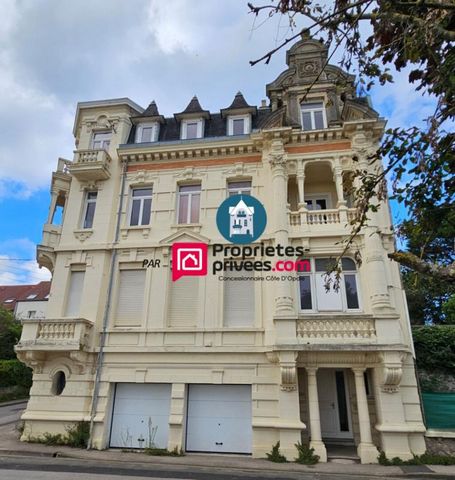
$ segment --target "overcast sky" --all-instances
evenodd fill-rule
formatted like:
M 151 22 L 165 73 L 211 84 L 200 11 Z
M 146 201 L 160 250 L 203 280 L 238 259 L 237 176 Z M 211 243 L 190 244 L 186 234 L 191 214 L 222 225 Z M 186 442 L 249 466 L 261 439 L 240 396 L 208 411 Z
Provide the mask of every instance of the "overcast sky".
M 59 157 L 72 159 L 74 146 L 72 131 L 75 110 L 77 101 L 127 97 L 146 108 L 152 99 L 157 101 L 160 113 L 168 116 L 183 110 L 193 95 L 197 94 L 203 107 L 215 111 L 228 106 L 237 90 L 241 90 L 250 104 L 258 104 L 265 96 L 265 84 L 271 82 L 285 67 L 285 51 L 277 53 L 269 65 L 249 66 L 249 61 L 262 55 L 289 34 L 286 22 L 277 18 L 256 20 L 248 13 L 247 0 L 0 0 L 1 21 L 0 26 L 0 260 L 0 284 L 34 282 L 50 277 L 45 269 L 39 270 L 34 261 L 10 260 L 5 259 L 33 259 L 47 215 L 50 177 Z M 372 98 L 375 108 L 389 120 L 389 126 L 406 125 L 429 114 L 432 102 L 416 93 L 403 74 L 397 76 L 395 85 L 373 90 Z

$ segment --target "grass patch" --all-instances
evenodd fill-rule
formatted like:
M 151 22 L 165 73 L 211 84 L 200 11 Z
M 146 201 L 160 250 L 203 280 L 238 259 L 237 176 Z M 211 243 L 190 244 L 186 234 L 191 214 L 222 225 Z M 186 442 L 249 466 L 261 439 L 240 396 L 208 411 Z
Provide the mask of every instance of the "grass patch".
M 90 427 L 89 422 L 79 422 L 66 428 L 66 434 L 57 433 L 59 434 L 44 433 L 39 437 L 34 437 L 30 436 L 27 441 L 31 443 L 38 443 L 50 446 L 69 446 L 75 448 L 86 448 L 88 444 L 89 434 L 89 429 Z
M 165 456 L 178 457 L 183 456 L 185 455 L 182 449 L 178 449 L 177 445 L 173 450 L 169 451 L 168 449 L 165 449 L 150 447 L 145 448 L 144 451 L 147 455 L 156 456 Z

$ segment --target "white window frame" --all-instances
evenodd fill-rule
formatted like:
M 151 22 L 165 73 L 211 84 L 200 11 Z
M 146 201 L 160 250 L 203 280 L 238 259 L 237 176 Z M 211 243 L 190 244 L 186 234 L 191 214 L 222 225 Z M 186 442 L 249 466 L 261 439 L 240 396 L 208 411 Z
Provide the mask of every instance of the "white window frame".
M 305 194 L 304 196 L 304 200 L 305 206 L 307 200 L 314 202 L 321 199 L 326 201 L 327 210 L 332 208 L 331 201 L 331 197 L 329 193 L 323 193 L 319 194 Z M 309 210 L 312 211 L 323 211 L 321 210 Z
M 96 131 L 92 133 L 91 148 L 94 149 L 104 150 L 108 151 L 109 150 L 111 141 L 112 139 L 112 131 Z M 97 135 L 102 135 L 104 134 L 108 134 L 110 135 L 108 140 L 104 140 L 103 139 L 101 148 L 95 148 L 94 143 L 95 145 L 95 140 Z
M 252 183 L 251 179 L 235 180 L 231 180 L 233 179 L 227 181 L 227 191 L 228 197 L 232 195 L 242 194 L 251 195 L 252 187 Z M 248 188 L 239 189 L 234 187 L 230 187 L 230 184 L 236 183 L 240 183 L 241 182 L 249 182 L 251 186 L 247 189 Z
M 147 185 L 145 186 L 131 186 L 130 191 L 130 200 L 128 216 L 128 226 L 132 227 L 149 226 L 151 222 L 151 211 L 150 214 L 150 220 L 148 224 L 143 224 L 142 219 L 144 204 L 144 200 L 149 199 L 151 200 L 151 204 L 150 209 L 152 209 L 153 201 L 153 185 Z M 140 200 L 139 221 L 138 225 L 132 225 L 131 223 L 132 217 L 133 201 L 138 199 Z M 134 197 L 133 194 L 134 190 L 146 189 L 145 188 L 151 189 L 152 191 L 150 195 L 146 195 Z
M 314 257 L 308 258 L 311 265 L 311 272 L 298 272 L 298 276 L 306 276 L 310 277 L 310 283 L 312 307 L 311 309 L 301 309 L 300 290 L 300 281 L 296 282 L 297 286 L 297 291 L 298 309 L 300 313 L 317 313 L 321 314 L 340 313 L 359 313 L 363 312 L 360 283 L 360 277 L 358 269 L 354 271 L 350 270 L 342 271 L 340 281 L 340 290 L 342 309 L 340 310 L 319 310 L 317 298 L 317 288 L 316 275 L 324 275 L 324 272 L 316 272 L 315 267 L 315 259 L 326 259 L 330 257 L 321 257 Z M 359 307 L 357 308 L 347 308 L 347 300 L 344 276 L 344 273 L 350 274 L 354 274 L 355 276 L 357 291 L 357 296 Z M 344 257 L 351 259 L 350 257 Z
M 157 122 L 150 122 L 146 123 L 142 123 L 138 124 L 136 128 L 135 143 L 149 143 L 158 141 L 159 131 L 159 123 Z M 144 128 L 152 128 L 152 137 L 151 142 L 142 142 L 142 135 Z
M 244 120 L 244 130 L 243 134 L 245 135 L 250 133 L 251 131 L 251 115 L 234 115 L 228 117 L 227 128 L 227 135 L 229 136 L 233 136 L 234 134 L 234 121 L 236 120 L 240 120 L 240 119 Z
M 325 102 L 322 100 L 317 99 L 311 100 L 310 98 L 307 102 L 301 103 L 300 107 L 300 111 L 301 115 L 300 114 L 301 124 L 302 130 L 307 131 L 317 130 L 315 124 L 315 112 L 322 111 L 323 123 L 323 129 L 327 129 L 327 122 Z M 309 130 L 304 130 L 303 117 L 303 112 L 310 113 L 311 123 L 312 128 Z M 311 104 L 314 103 L 321 103 L 322 107 L 313 108 L 309 109 L 305 109 L 302 107 L 306 104 Z
M 202 187 L 201 183 L 192 183 L 190 184 L 179 184 L 177 194 L 177 207 L 176 211 L 177 211 L 176 223 L 180 225 L 190 225 L 195 223 L 190 222 L 191 218 L 191 210 L 192 196 L 199 193 L 199 211 L 198 222 L 195 224 L 199 224 L 200 220 L 201 206 L 201 199 Z M 188 201 L 187 218 L 185 223 L 179 223 L 180 213 L 180 201 L 181 195 L 188 195 L 189 197 Z M 180 192 L 180 188 L 186 186 L 199 186 L 199 190 L 197 191 Z
M 182 120 L 181 125 L 181 139 L 184 140 L 198 139 L 203 137 L 204 127 L 204 119 L 200 118 L 196 118 L 194 119 L 188 119 Z M 197 136 L 194 138 L 188 138 L 187 133 L 187 128 L 188 124 L 193 124 L 196 123 L 197 125 Z
M 84 200 L 82 216 L 80 224 L 81 224 L 81 229 L 89 230 L 93 229 L 93 225 L 96 211 L 96 203 L 98 199 L 98 191 L 96 190 L 86 190 L 84 196 Z M 88 210 L 88 207 L 90 203 L 95 203 L 95 208 L 93 216 L 93 221 L 91 226 L 89 227 L 85 227 L 85 222 Z M 96 193 L 97 195 L 95 199 L 89 199 L 89 194 L 91 193 Z

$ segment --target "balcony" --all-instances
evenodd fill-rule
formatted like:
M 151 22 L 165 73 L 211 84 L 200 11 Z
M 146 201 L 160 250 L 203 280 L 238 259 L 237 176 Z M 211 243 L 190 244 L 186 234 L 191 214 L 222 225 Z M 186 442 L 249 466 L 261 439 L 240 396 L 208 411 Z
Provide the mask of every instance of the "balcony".
M 41 242 L 37 247 L 37 256 L 36 254 L 37 261 L 40 267 L 45 267 L 51 272 L 53 272 L 55 261 L 55 256 L 54 249 L 59 245 L 61 234 L 62 229 L 61 225 L 57 225 L 46 223 L 43 228 L 43 234 Z
M 301 209 L 298 212 L 288 211 L 288 220 L 290 228 L 290 236 L 298 236 L 304 233 L 307 234 L 342 234 L 347 233 L 350 227 L 350 223 L 355 217 L 355 209 L 342 208 L 338 209 L 311 210 Z
M 93 323 L 85 319 L 27 319 L 23 321 L 23 327 L 21 339 L 16 347 L 16 352 L 20 352 L 33 351 L 37 352 L 41 351 L 45 352 L 52 351 L 74 351 L 87 350 Z
M 375 321 L 370 315 L 325 315 L 319 314 L 317 318 L 313 318 L 309 315 L 303 319 L 299 319 L 297 323 L 297 336 L 299 343 L 308 344 L 329 344 L 338 343 L 343 344 L 348 343 L 359 344 L 367 344 L 376 343 L 376 336 Z
M 72 175 L 81 181 L 90 181 L 105 180 L 110 177 L 110 169 L 111 159 L 108 153 L 103 149 L 91 149 L 87 150 L 76 150 L 74 162 L 68 166 L 68 169 Z

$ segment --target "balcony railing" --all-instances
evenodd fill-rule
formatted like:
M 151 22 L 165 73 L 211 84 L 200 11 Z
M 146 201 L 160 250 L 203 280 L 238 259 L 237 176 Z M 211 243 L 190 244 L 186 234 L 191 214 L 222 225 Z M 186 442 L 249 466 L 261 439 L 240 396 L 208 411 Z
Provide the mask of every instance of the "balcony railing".
M 365 316 L 359 316 L 355 317 L 342 315 L 341 317 L 325 316 L 322 318 L 311 318 L 299 319 L 297 323 L 297 336 L 304 344 L 311 340 L 311 343 L 335 343 L 348 341 L 351 343 L 373 343 L 376 339 L 375 322 L 373 318 Z
M 336 226 L 345 227 L 354 219 L 355 213 L 355 209 L 340 208 L 340 209 L 310 210 L 302 209 L 296 212 L 288 211 L 289 224 L 292 231 L 304 226 L 329 229 Z
M 23 321 L 23 327 L 21 339 L 16 347 L 16 351 L 26 351 L 30 350 L 39 351 L 50 351 L 65 350 L 76 351 L 86 349 L 93 323 L 85 319 L 27 319 Z
M 108 153 L 103 149 L 92 149 L 88 150 L 76 150 L 74 162 L 68 166 L 68 169 L 72 175 L 82 181 L 93 180 L 107 180 L 110 176 L 110 167 L 111 159 Z

